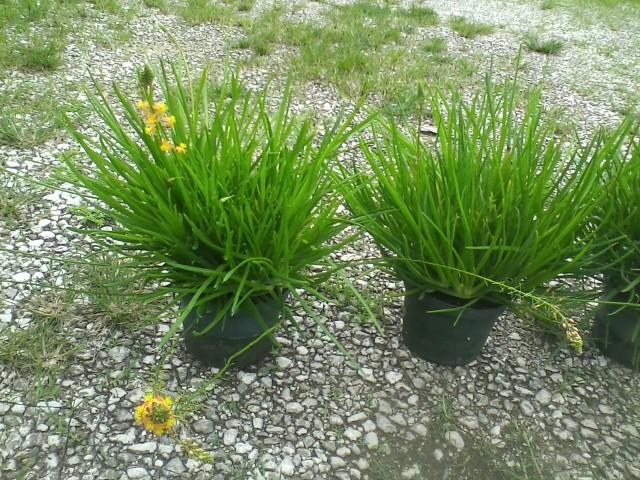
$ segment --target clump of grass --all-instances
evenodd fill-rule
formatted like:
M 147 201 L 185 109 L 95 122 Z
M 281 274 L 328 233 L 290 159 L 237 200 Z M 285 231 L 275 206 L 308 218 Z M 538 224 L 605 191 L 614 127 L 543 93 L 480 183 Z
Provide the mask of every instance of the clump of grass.
M 398 11 L 399 15 L 408 19 L 419 26 L 427 26 L 436 25 L 439 20 L 437 13 L 432 8 L 419 5 L 414 3 L 407 8 L 399 8 Z
M 238 23 L 237 12 L 246 12 L 251 10 L 255 4 L 255 0 L 232 0 L 223 4 L 209 0 L 187 0 L 186 5 L 182 8 L 181 13 L 184 19 L 190 23 L 197 24 L 211 22 L 217 22 L 229 24 L 234 23 Z
M 25 207 L 30 204 L 36 201 L 38 194 L 35 190 L 17 179 L 17 178 L 7 174 L 0 169 L 0 223 L 7 227 L 11 228 L 18 224 L 26 216 Z
M 14 54 L 10 59 L 10 63 L 22 68 L 30 70 L 53 70 L 59 67 L 62 62 L 62 55 L 65 45 L 64 37 L 61 33 L 51 38 L 40 36 L 36 36 L 31 39 L 27 45 L 17 45 Z
M 144 0 L 143 2 L 146 7 L 157 9 L 164 13 L 168 13 L 168 6 L 166 2 L 166 0 Z
M 239 0 L 235 2 L 236 9 L 240 12 L 247 12 L 252 10 L 255 5 L 256 1 L 257 0 Z
M 96 252 L 79 264 L 70 266 L 71 282 L 78 291 L 82 291 L 85 311 L 95 321 L 108 327 L 116 327 L 133 330 L 141 328 L 155 321 L 166 305 L 154 301 L 149 299 L 147 284 L 141 277 L 131 261 L 123 257 L 102 252 Z M 102 211 L 83 206 L 72 212 L 80 217 L 83 225 L 88 228 L 100 227 L 112 220 Z
M 549 39 L 545 39 L 533 33 L 528 33 L 524 39 L 524 45 L 531 51 L 543 54 L 550 55 L 558 54 L 564 47 L 564 43 L 562 40 L 550 38 Z
M 445 39 L 441 37 L 433 37 L 428 39 L 422 44 L 422 48 L 424 52 L 431 54 L 441 54 L 447 51 L 447 44 Z
M 463 17 L 457 16 L 450 19 L 450 27 L 461 36 L 468 39 L 472 39 L 480 36 L 489 34 L 494 31 L 494 26 L 489 24 L 471 21 Z
M 67 293 L 47 293 L 32 298 L 21 308 L 31 316 L 31 322 L 24 328 L 13 326 L 0 327 L 0 361 L 12 369 L 32 377 L 33 392 L 38 400 L 56 393 L 57 376 L 66 369 L 74 355 L 83 347 L 69 332 L 77 320 L 73 312 L 73 299 Z
M 63 114 L 71 114 L 82 117 L 86 108 L 76 101 L 66 102 L 56 98 L 55 92 L 50 88 L 41 89 L 38 93 L 34 95 L 35 86 L 26 86 L 18 89 L 10 90 L 4 94 L 0 94 L 0 144 L 16 146 L 23 148 L 28 148 L 40 144 L 54 136 L 59 129 L 63 127 Z
M 121 12 L 122 8 L 118 0 L 92 0 L 92 4 L 93 3 L 97 9 L 113 14 L 117 14 Z
M 541 4 L 540 5 L 540 9 L 543 10 L 550 10 L 556 8 L 558 5 L 558 0 L 543 0 Z

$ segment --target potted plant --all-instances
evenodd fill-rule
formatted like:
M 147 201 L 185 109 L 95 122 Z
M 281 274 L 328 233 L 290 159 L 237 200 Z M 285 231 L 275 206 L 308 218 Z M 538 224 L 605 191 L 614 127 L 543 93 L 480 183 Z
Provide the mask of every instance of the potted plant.
M 329 255 L 351 240 L 331 241 L 346 225 L 336 212 L 340 204 L 329 170 L 340 146 L 358 126 L 349 118 L 339 118 L 320 139 L 311 121 L 290 115 L 291 94 L 288 85 L 275 111 L 268 106 L 269 87 L 257 93 L 249 92 L 234 75 L 225 75 L 214 98 L 206 69 L 194 82 L 176 66 L 162 66 L 158 80 L 148 66 L 140 76 L 141 98 L 135 103 L 115 85 L 118 111 L 112 107 L 97 83 L 97 95 L 89 94 L 91 104 L 104 125 L 91 134 L 69 127 L 88 158 L 88 165 L 66 161 L 73 181 L 93 208 L 114 219 L 114 228 L 85 231 L 119 253 L 131 257 L 142 276 L 157 283 L 160 292 L 173 295 L 182 308 L 164 341 L 182 327 L 188 349 L 195 358 L 220 367 L 232 358 L 239 367 L 255 362 L 270 350 L 274 331 L 281 322 L 284 299 L 289 294 L 300 300 L 300 290 L 315 291 L 314 285 L 328 276 L 328 269 L 321 269 Z
M 610 246 L 605 255 L 599 257 L 594 269 L 603 274 L 603 290 L 600 304 L 595 312 L 592 334 L 597 346 L 605 355 L 634 370 L 640 371 L 640 141 L 632 135 L 626 135 L 626 145 L 611 154 L 614 161 L 610 163 L 605 182 L 604 194 L 598 214 L 597 235 Z M 612 136 L 613 144 L 620 147 L 620 132 L 635 131 L 627 120 Z
M 590 238 L 578 239 L 578 228 L 594 209 L 594 198 L 604 159 L 593 145 L 566 156 L 553 134 L 553 125 L 542 122 L 539 92 L 532 92 L 520 118 L 515 115 L 518 101 L 516 80 L 506 84 L 499 93 L 487 76 L 484 90 L 465 102 L 455 91 L 448 100 L 445 92 L 437 89 L 430 92 L 428 99 L 437 132 L 432 147 L 418 133 L 409 134 L 391 120 L 374 121 L 374 145 L 361 138 L 361 150 L 371 172 L 359 173 L 357 168 L 342 167 L 342 175 L 351 181 L 343 194 L 356 223 L 373 237 L 382 255 L 382 263 L 405 284 L 403 331 L 405 343 L 418 356 L 437 363 L 455 365 L 468 363 L 478 356 L 495 322 L 511 300 L 511 292 L 533 293 L 546 282 L 576 268 L 590 251 Z

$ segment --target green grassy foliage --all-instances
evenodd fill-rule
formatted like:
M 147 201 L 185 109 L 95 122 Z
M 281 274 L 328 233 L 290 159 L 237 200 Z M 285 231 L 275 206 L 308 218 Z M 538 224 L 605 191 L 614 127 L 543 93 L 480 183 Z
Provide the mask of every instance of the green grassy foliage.
M 60 94 L 52 87 L 41 88 L 35 95 L 33 91 L 39 89 L 26 85 L 17 89 L 10 90 L 0 94 L 0 144 L 17 146 L 23 148 L 28 148 L 41 143 L 53 137 L 59 129 L 63 127 L 62 116 L 66 114 L 77 119 L 83 119 L 87 107 L 75 100 L 69 101 L 59 98 Z
M 559 141 L 554 140 L 550 127 L 543 123 L 539 97 L 534 91 L 527 100 L 522 120 L 515 120 L 518 101 L 516 84 L 508 84 L 500 91 L 488 81 L 485 90 L 466 103 L 457 92 L 451 92 L 452 100 L 438 88 L 431 93 L 429 105 L 437 131 L 436 145 L 432 148 L 415 133 L 410 134 L 392 121 L 377 124 L 374 147 L 362 140 L 361 148 L 373 173 L 369 175 L 343 167 L 344 176 L 354 181 L 343 193 L 358 223 L 373 237 L 396 276 L 423 291 L 433 290 L 464 299 L 499 298 L 504 285 L 525 292 L 533 291 L 559 274 L 577 270 L 581 259 L 591 251 L 578 239 L 583 223 L 593 213 L 601 191 L 599 180 L 607 155 L 592 145 L 569 156 L 564 155 Z
M 5 0 L 0 3 L 0 67 L 15 67 L 27 70 L 37 70 L 48 71 L 58 69 L 61 64 L 68 31 L 75 28 L 77 20 L 88 16 L 92 12 L 116 15 L 121 19 L 130 18 L 131 10 L 125 12 L 118 0 Z
M 0 330 L 0 361 L 10 368 L 30 377 L 32 382 L 32 389 L 30 396 L 36 401 L 53 397 L 57 394 L 59 388 L 57 380 L 70 363 L 73 357 L 83 347 L 69 333 L 77 319 L 73 314 L 73 295 L 60 294 L 45 294 L 34 297 L 21 307 L 31 316 L 31 322 L 25 328 L 4 326 Z
M 544 38 L 532 33 L 528 33 L 524 39 L 524 45 L 531 51 L 548 55 L 558 54 L 564 47 L 564 43 L 562 40 L 550 38 Z
M 169 9 L 166 0 L 144 0 L 143 2 L 146 7 L 157 9 L 164 13 L 168 13 Z
M 342 242 L 326 243 L 346 226 L 335 214 L 340 204 L 329 173 L 331 160 L 348 136 L 352 117 L 341 123 L 338 119 L 317 145 L 315 131 L 310 121 L 291 116 L 288 90 L 275 112 L 267 107 L 267 89 L 259 94 L 249 93 L 234 76 L 227 77 L 220 85 L 218 96 L 210 96 L 206 71 L 191 83 L 174 67 L 171 72 L 163 71 L 158 82 L 169 113 L 176 124 L 162 123 L 155 112 L 151 123 L 149 106 L 136 106 L 117 88 L 115 93 L 124 112 L 124 118 L 116 117 L 103 93 L 90 97 L 91 104 L 106 126 L 98 131 L 100 143 L 74 129 L 72 133 L 89 157 L 91 167 L 86 169 L 71 160 L 66 162 L 75 184 L 92 192 L 88 206 L 112 218 L 116 226 L 111 232 L 87 230 L 97 238 L 109 237 L 122 243 L 134 266 L 142 267 L 140 273 L 149 281 L 165 280 L 170 284 L 160 293 L 176 293 L 181 299 L 193 295 L 193 306 L 218 301 L 220 314 L 211 327 L 230 311 L 236 312 L 240 305 L 253 302 L 256 297 L 277 296 L 284 290 L 293 292 L 296 288 L 314 288 L 309 276 L 319 281 L 320 277 L 307 271 L 308 266 L 322 264 L 326 256 L 341 246 Z M 151 105 L 155 97 L 150 75 L 144 74 L 145 97 Z
M 427 28 L 437 23 L 437 15 L 430 9 L 413 5 L 406 8 L 389 4 L 381 5 L 360 1 L 353 4 L 335 6 L 328 10 L 324 20 L 296 22 L 288 19 L 286 10 L 279 5 L 265 11 L 247 28 L 247 36 L 239 44 L 240 48 L 251 49 L 256 58 L 268 55 L 279 45 L 291 47 L 295 53 L 291 62 L 296 76 L 302 80 L 324 80 L 335 84 L 342 94 L 353 97 L 371 93 L 380 104 L 393 113 L 414 112 L 416 86 L 419 81 L 436 82 L 453 82 L 469 77 L 475 68 L 464 59 L 457 59 L 446 55 L 444 41 L 437 39 L 429 39 L 422 44 L 412 41 L 412 35 L 418 28 Z
M 188 22 L 194 24 L 213 22 L 231 24 L 239 22 L 238 15 L 239 12 L 246 12 L 251 10 L 255 4 L 255 0 L 232 0 L 224 2 L 220 2 L 212 0 L 187 0 L 185 5 L 180 11 L 183 18 Z
M 460 16 L 451 18 L 449 24 L 452 29 L 461 36 L 468 39 L 472 39 L 480 36 L 489 34 L 494 31 L 494 26 L 487 24 L 468 20 L 465 18 Z

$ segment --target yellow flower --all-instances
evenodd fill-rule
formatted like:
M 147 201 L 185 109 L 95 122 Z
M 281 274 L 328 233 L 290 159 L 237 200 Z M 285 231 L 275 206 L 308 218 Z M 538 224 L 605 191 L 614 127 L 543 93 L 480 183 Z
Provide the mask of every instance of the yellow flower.
M 160 146 L 160 150 L 163 152 L 168 153 L 172 151 L 173 150 L 173 146 L 172 143 L 165 139 L 163 139 Z
M 167 107 L 165 103 L 161 102 L 157 103 L 153 103 L 153 109 L 157 114 L 162 115 L 166 113 L 167 111 Z
M 187 145 L 185 143 L 181 143 L 175 147 L 175 152 L 179 154 L 183 154 L 186 153 L 187 149 Z
M 171 431 L 175 425 L 176 421 L 175 413 L 173 410 L 173 400 L 169 397 L 154 396 L 153 394 L 147 394 L 142 404 L 136 407 L 135 412 L 135 422 L 141 425 L 147 430 L 159 436 Z
M 158 122 L 158 117 L 153 113 L 148 113 L 145 117 L 145 123 L 150 126 L 156 125 Z
M 150 125 L 145 128 L 145 133 L 148 135 L 154 135 L 156 132 L 156 126 L 154 125 Z
M 141 100 L 140 99 L 137 103 L 137 108 L 143 111 L 148 111 L 149 109 L 149 102 Z
M 172 128 L 174 127 L 176 122 L 176 118 L 174 115 L 170 115 L 170 116 L 163 117 L 163 122 L 166 128 Z

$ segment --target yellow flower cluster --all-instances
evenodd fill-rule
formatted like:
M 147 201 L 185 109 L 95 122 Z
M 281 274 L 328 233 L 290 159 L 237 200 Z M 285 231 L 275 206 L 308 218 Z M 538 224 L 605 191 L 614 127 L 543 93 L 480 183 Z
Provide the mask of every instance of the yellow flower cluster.
M 175 425 L 176 421 L 176 417 L 173 408 L 173 400 L 169 397 L 156 396 L 152 394 L 147 394 L 142 404 L 136 407 L 135 412 L 135 419 L 136 423 L 141 425 L 147 430 L 159 436 L 171 431 Z
M 137 104 L 138 109 L 142 112 L 145 125 L 145 133 L 152 136 L 158 134 L 158 124 L 170 130 L 176 123 L 176 116 L 169 114 L 166 104 L 161 102 L 151 104 L 147 101 L 140 100 Z M 174 151 L 179 154 L 184 154 L 187 150 L 187 146 L 184 142 L 176 145 L 166 139 L 162 139 L 160 146 L 161 151 L 167 153 Z

